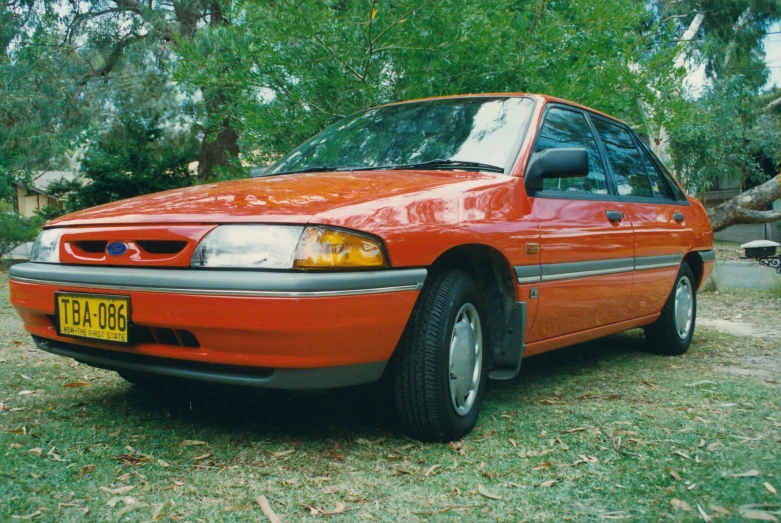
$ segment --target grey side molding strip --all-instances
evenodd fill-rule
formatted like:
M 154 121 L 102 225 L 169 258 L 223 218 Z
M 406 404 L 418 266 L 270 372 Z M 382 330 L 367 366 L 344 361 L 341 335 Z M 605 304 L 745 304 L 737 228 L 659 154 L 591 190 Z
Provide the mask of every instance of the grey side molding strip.
M 182 294 L 206 294 L 248 296 L 299 297 L 335 296 L 418 290 L 422 287 L 427 275 L 426 269 L 412 269 L 342 272 L 296 272 L 236 270 L 176 269 L 76 266 L 36 263 L 26 263 L 12 266 L 8 275 L 12 281 L 39 283 L 54 285 L 87 287 L 98 289 L 137 291 Z
M 701 258 L 702 261 L 705 262 L 715 261 L 716 257 L 716 255 L 715 250 L 709 250 L 705 251 L 697 251 L 697 252 Z
M 536 265 L 514 266 L 518 284 L 570 279 L 654 269 L 679 266 L 684 255 L 670 255 L 624 258 L 565 263 Z M 714 251 L 701 251 L 699 255 L 703 256 L 703 261 L 708 261 L 706 253 Z
M 661 268 L 679 266 L 683 258 L 683 255 L 665 255 L 661 256 L 657 256 L 639 257 L 635 258 L 635 270 L 643 270 Z

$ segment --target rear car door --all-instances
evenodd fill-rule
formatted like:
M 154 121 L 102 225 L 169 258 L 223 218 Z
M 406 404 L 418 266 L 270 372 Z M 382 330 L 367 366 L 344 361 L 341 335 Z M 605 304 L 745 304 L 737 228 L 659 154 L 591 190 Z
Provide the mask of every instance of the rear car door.
M 691 243 L 692 231 L 685 218 L 689 204 L 682 192 L 655 163 L 650 152 L 630 129 L 619 123 L 592 115 L 591 119 L 605 150 L 618 193 L 632 222 L 634 230 L 634 249 L 635 267 L 632 293 L 629 306 L 635 318 L 657 313 L 661 309 L 670 293 L 683 257 Z
M 547 107 L 531 156 L 551 148 L 585 148 L 589 156 L 589 175 L 585 178 L 546 179 L 542 190 L 529 192 L 533 215 L 540 227 L 540 279 L 537 315 L 528 337 L 528 342 L 540 341 L 626 320 L 628 313 L 626 305 L 631 295 L 633 260 L 633 232 L 623 204 L 612 187 L 592 128 L 583 110 L 553 103 Z

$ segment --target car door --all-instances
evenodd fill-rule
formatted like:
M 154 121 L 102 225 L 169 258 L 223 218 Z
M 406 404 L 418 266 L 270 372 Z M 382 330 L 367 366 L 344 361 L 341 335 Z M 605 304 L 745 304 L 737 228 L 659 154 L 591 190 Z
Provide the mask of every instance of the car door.
M 651 153 L 631 131 L 622 124 L 593 115 L 592 122 L 603 145 L 618 193 L 633 224 L 635 269 L 633 279 L 633 289 L 629 305 L 635 318 L 657 313 L 661 309 L 670 293 L 683 257 L 691 243 L 692 231 L 685 218 L 688 213 L 688 202 L 680 189 L 670 180 L 665 177 L 652 158 Z
M 627 303 L 631 295 L 633 260 L 633 243 L 631 222 L 621 201 L 613 189 L 591 125 L 583 111 L 568 106 L 556 104 L 547 106 L 531 156 L 551 148 L 585 148 L 589 158 L 589 175 L 584 178 L 545 179 L 543 190 L 529 192 L 532 214 L 540 228 L 540 277 L 537 315 L 528 337 L 528 342 L 550 339 L 622 321 L 628 317 Z

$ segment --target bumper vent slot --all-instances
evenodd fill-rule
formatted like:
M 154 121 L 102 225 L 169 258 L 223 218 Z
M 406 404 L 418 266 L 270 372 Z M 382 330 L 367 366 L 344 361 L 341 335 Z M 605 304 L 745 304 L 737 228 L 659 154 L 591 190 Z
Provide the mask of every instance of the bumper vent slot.
M 146 240 L 137 240 L 135 243 L 145 251 L 151 254 L 175 254 L 181 252 L 186 246 L 188 242 L 182 241 L 176 241 Z

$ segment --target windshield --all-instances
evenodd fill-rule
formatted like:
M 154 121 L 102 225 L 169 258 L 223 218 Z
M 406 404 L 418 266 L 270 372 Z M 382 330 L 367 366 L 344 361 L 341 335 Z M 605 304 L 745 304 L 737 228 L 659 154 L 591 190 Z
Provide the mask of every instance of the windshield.
M 306 171 L 412 168 L 486 170 L 505 173 L 516 155 L 533 110 L 534 103 L 531 99 L 519 97 L 471 97 L 408 103 L 375 108 L 352 115 L 329 127 L 281 159 L 268 171 L 267 175 Z

